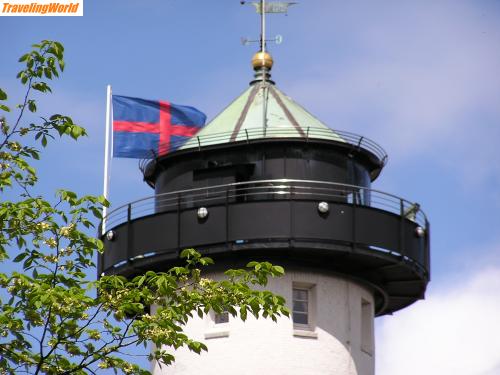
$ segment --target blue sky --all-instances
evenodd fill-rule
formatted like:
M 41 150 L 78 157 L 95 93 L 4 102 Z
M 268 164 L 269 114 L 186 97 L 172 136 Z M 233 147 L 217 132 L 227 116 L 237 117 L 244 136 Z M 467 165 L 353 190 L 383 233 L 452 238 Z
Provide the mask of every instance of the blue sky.
M 270 47 L 275 61 L 273 77 L 279 87 L 332 128 L 361 133 L 383 146 L 389 154 L 389 163 L 373 187 L 420 203 L 432 225 L 432 278 L 427 299 L 396 315 L 377 320 L 378 374 L 446 374 L 491 375 L 500 373 L 500 353 L 488 349 L 500 346 L 500 282 L 500 149 L 500 2 L 488 0 L 358 1 L 305 0 L 291 8 L 288 16 L 270 16 L 269 35 L 282 34 L 284 44 Z M 250 60 L 257 46 L 242 47 L 240 37 L 258 37 L 258 18 L 251 7 L 241 7 L 238 0 L 137 0 L 107 1 L 85 0 L 83 17 L 8 17 L 0 19 L 0 86 L 19 102 L 22 90 L 14 78 L 20 67 L 16 61 L 36 40 L 57 39 L 66 46 L 67 71 L 53 86 L 54 94 L 40 100 L 40 114 L 66 113 L 88 129 L 89 138 L 77 144 L 69 141 L 50 147 L 37 167 L 42 177 L 39 190 L 46 194 L 63 187 L 82 193 L 101 194 L 102 186 L 106 84 L 111 84 L 115 94 L 167 99 L 175 103 L 197 106 L 211 118 L 247 87 L 252 75 Z M 136 160 L 116 159 L 112 161 L 111 200 L 115 206 L 153 193 L 142 181 Z M 453 367 L 453 363 L 467 355 L 468 366 Z M 449 332 L 463 332 L 458 339 Z

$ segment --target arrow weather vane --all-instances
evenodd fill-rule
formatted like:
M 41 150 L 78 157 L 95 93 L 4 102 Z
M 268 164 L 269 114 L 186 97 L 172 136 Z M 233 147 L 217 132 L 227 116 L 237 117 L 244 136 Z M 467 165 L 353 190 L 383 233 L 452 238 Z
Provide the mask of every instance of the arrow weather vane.
M 297 2 L 266 2 L 266 0 L 261 0 L 259 1 L 240 1 L 241 5 L 249 4 L 254 6 L 257 13 L 261 15 L 261 35 L 259 41 L 253 40 L 249 40 L 245 38 L 242 39 L 243 44 L 248 44 L 252 42 L 260 42 L 261 51 L 266 53 L 266 42 L 273 41 L 280 45 L 282 37 L 278 35 L 275 39 L 269 40 L 266 39 L 266 13 L 281 13 L 288 14 L 288 7 L 292 5 L 297 4 Z
M 262 65 L 259 70 L 257 68 L 259 63 L 254 64 L 254 71 L 261 71 L 254 76 L 257 78 L 259 74 L 262 81 L 261 87 L 262 91 L 262 119 L 264 136 L 266 135 L 267 127 L 267 108 L 268 86 L 266 83 L 266 79 L 269 75 L 267 70 L 272 68 L 272 59 L 266 51 L 266 42 L 273 41 L 278 44 L 281 43 L 282 39 L 279 35 L 273 40 L 266 40 L 266 13 L 287 13 L 289 6 L 297 3 L 295 2 L 266 2 L 266 0 L 249 2 L 245 1 L 240 1 L 241 5 L 249 4 L 253 5 L 258 13 L 261 17 L 261 31 L 260 40 L 249 40 L 245 38 L 241 40 L 245 45 L 254 42 L 260 42 L 260 52 L 254 56 L 261 56 Z M 268 57 L 266 61 L 266 56 Z

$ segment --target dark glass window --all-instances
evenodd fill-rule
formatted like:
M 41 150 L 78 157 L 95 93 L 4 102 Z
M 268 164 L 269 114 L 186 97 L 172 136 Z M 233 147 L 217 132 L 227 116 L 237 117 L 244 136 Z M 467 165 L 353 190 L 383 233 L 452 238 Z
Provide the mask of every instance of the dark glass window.
M 229 315 L 227 311 L 226 312 L 220 313 L 215 313 L 214 316 L 214 322 L 215 324 L 219 324 L 228 323 L 229 321 Z
M 293 320 L 294 324 L 308 325 L 309 321 L 309 290 L 305 289 L 293 288 Z

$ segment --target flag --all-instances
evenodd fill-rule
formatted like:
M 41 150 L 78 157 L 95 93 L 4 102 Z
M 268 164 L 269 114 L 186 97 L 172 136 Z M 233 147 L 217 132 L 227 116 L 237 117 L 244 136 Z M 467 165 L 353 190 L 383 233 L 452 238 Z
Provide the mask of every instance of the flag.
M 206 115 L 193 107 L 178 105 L 164 101 L 144 99 L 113 95 L 112 99 L 113 107 L 113 156 L 128 158 L 151 158 L 164 155 L 177 149 L 204 126 L 206 119 Z

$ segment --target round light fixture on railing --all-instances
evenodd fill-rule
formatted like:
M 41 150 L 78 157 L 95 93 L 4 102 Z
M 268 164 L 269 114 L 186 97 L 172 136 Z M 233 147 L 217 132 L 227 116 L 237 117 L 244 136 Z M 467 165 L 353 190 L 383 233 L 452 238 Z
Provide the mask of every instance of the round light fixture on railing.
M 197 211 L 197 215 L 199 219 L 203 219 L 202 220 L 207 218 L 209 213 L 207 208 L 205 207 L 200 207 Z
M 418 226 L 417 228 L 416 226 L 415 232 L 416 236 L 422 238 L 420 237 L 424 237 L 425 233 L 425 229 L 420 226 Z
M 116 235 L 114 231 L 110 230 L 108 231 L 107 231 L 105 236 L 108 241 L 113 241 L 115 239 Z
M 318 204 L 318 210 L 321 214 L 325 214 L 329 212 L 329 204 L 326 202 L 323 201 Z

